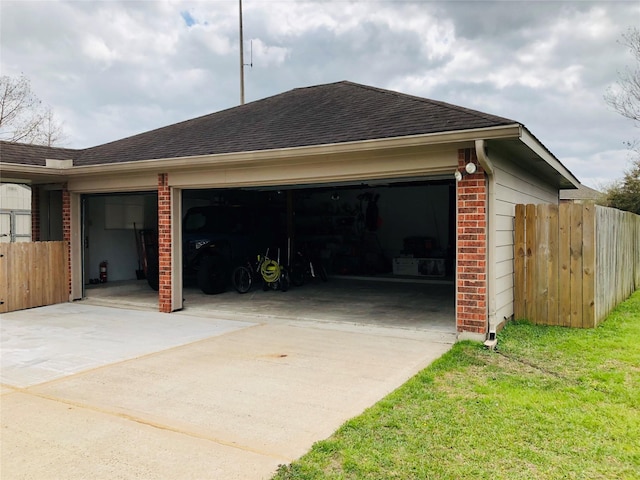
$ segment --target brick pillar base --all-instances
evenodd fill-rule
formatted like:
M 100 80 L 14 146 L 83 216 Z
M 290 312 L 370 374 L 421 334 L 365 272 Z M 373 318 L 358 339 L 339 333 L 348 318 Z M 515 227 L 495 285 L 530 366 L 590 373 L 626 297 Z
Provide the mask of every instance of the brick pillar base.
M 478 163 L 474 149 L 461 149 L 458 153 L 458 167 L 461 172 L 467 163 L 472 162 L 476 164 L 478 170 L 472 175 L 465 175 L 463 179 L 457 183 L 457 247 L 456 302 L 457 308 L 456 315 L 458 332 L 464 332 L 477 335 L 486 333 L 488 329 L 487 294 L 487 218 L 487 190 L 484 171 Z
M 168 183 L 168 174 L 158 174 L 158 246 L 159 268 L 159 312 L 168 313 L 172 311 L 172 291 L 171 276 L 172 272 L 171 251 L 171 192 Z

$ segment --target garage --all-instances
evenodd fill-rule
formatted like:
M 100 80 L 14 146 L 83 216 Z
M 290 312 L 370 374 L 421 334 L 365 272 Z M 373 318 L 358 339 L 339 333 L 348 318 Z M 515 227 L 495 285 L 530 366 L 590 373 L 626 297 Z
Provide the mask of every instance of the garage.
M 308 186 L 250 187 L 239 189 L 192 189 L 182 191 L 183 298 L 185 310 L 212 310 L 228 316 L 273 316 L 367 323 L 455 331 L 453 266 L 454 262 L 455 182 L 445 178 L 398 180 Z M 144 282 L 145 237 L 157 224 L 157 195 L 148 191 L 124 194 L 84 195 L 85 235 L 85 297 L 94 302 L 117 300 L 157 309 L 157 298 Z M 235 268 L 248 263 L 254 267 L 258 255 L 273 258 L 292 277 L 285 288 L 277 282 L 267 284 L 259 273 L 254 276 L 253 285 L 245 295 L 238 295 L 231 275 Z M 224 268 L 224 284 L 220 287 L 199 284 L 206 275 L 198 274 L 210 253 L 229 261 L 214 264 L 214 268 Z M 100 265 L 106 261 L 109 281 L 102 283 Z M 156 287 L 157 278 L 149 283 Z
M 443 324 L 456 330 L 459 339 L 492 340 L 500 327 L 514 315 L 514 217 L 517 203 L 558 204 L 560 189 L 575 189 L 580 183 L 526 127 L 517 121 L 442 102 L 344 81 L 297 89 L 88 149 L 72 150 L 3 143 L 2 169 L 15 183 L 32 183 L 33 198 L 45 198 L 48 190 L 60 191 L 62 221 L 47 216 L 58 209 L 34 203 L 32 231 L 36 240 L 47 240 L 46 222 L 62 224 L 62 238 L 67 244 L 69 300 L 92 298 L 111 292 L 109 302 L 125 304 L 130 296 L 144 297 L 147 306 L 165 313 L 200 308 L 222 315 L 258 314 L 293 319 L 311 315 L 332 316 L 341 321 L 361 322 L 378 316 L 388 323 L 427 326 L 443 311 L 449 315 Z M 268 254 L 272 276 L 266 292 L 256 285 L 241 296 L 228 285 L 229 273 L 244 262 Z M 157 253 L 157 293 L 136 278 L 143 262 L 138 239 L 138 222 L 158 240 L 148 245 Z M 328 282 L 309 277 L 283 292 L 281 277 L 288 288 L 301 280 L 273 273 L 294 273 L 298 252 L 320 273 L 327 272 Z M 86 283 L 99 278 L 104 260 L 108 271 L 108 284 Z M 207 269 L 200 268 L 200 248 L 212 254 L 202 258 Z M 217 232 L 206 232 L 210 223 Z

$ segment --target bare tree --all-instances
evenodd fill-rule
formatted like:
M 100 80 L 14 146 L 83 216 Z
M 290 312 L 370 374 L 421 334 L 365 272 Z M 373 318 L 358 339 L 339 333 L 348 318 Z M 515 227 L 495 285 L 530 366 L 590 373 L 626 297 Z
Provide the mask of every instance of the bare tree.
M 53 146 L 62 142 L 66 139 L 66 136 L 63 129 L 63 125 L 56 121 L 51 107 L 46 107 L 42 115 L 42 124 L 38 136 L 33 143 L 35 143 L 49 146 Z
M 43 105 L 39 98 L 32 92 L 29 79 L 23 75 L 15 79 L 9 76 L 0 76 L 0 140 L 15 142 L 42 144 L 50 146 L 62 140 L 64 136 L 62 125 L 55 120 L 51 108 Z
M 636 27 L 629 29 L 623 36 L 622 44 L 627 47 L 635 58 L 636 62 L 633 67 L 627 66 L 625 70 L 619 73 L 619 77 L 615 86 L 610 88 L 605 95 L 605 101 L 620 114 L 632 120 L 636 126 L 640 127 L 640 29 Z

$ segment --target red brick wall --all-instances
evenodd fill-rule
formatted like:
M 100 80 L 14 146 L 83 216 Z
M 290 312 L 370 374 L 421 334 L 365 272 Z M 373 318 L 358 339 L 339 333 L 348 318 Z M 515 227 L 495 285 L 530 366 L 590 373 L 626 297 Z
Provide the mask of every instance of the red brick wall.
M 67 273 L 68 289 L 69 295 L 71 295 L 72 289 L 71 260 L 71 195 L 67 187 L 67 184 L 64 184 L 62 190 L 62 215 L 63 235 L 63 239 L 66 243 L 67 255 Z
M 40 225 L 40 187 L 33 185 L 31 187 L 31 241 L 36 242 L 41 240 Z
M 168 313 L 172 311 L 171 260 L 171 193 L 168 184 L 168 174 L 158 174 L 158 243 L 159 265 L 159 309 L 161 312 Z
M 474 149 L 461 149 L 458 153 L 458 168 L 462 171 L 469 160 L 477 165 L 477 172 L 472 175 L 466 175 L 457 184 L 457 289 L 456 297 L 457 309 L 457 331 L 478 334 L 486 334 L 488 325 L 487 298 L 487 190 L 484 171 L 478 163 Z

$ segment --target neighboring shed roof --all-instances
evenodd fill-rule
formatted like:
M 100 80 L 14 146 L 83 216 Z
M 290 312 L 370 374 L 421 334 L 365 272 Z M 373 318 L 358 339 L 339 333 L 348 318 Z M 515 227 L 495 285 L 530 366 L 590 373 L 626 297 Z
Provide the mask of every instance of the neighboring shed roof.
M 580 184 L 577 189 L 564 190 L 560 190 L 559 194 L 561 200 L 590 200 L 594 201 L 600 199 L 604 194 L 597 190 L 591 188 L 584 185 Z
M 441 102 L 349 82 L 343 81 L 335 83 L 296 89 L 281 94 L 102 145 L 74 152 L 73 158 L 75 166 L 117 163 L 132 161 L 266 150 L 293 147 L 310 146 L 482 128 L 518 124 L 512 120 Z M 2 152 L 1 161 L 9 161 Z

